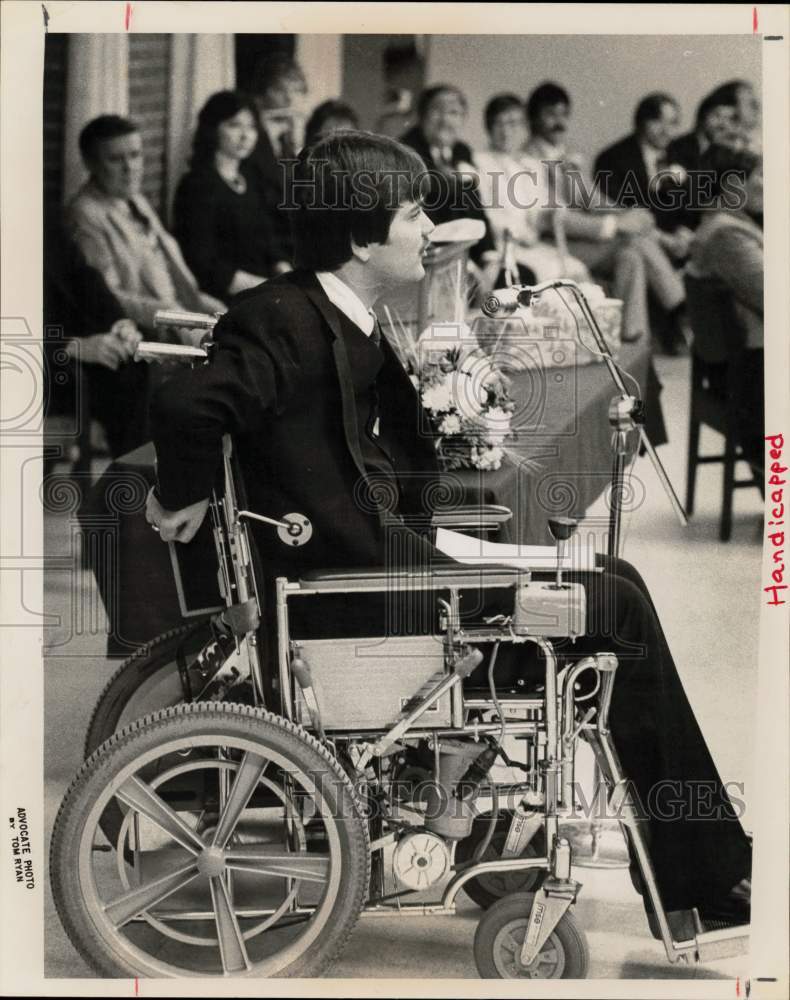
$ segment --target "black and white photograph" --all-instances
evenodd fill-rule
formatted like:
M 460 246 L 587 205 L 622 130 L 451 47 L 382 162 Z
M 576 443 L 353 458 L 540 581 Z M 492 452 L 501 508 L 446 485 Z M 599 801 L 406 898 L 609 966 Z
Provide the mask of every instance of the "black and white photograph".
M 0 488 L 2 498 L 0 983 L 6 995 L 287 995 L 781 998 L 788 990 L 788 593 L 785 536 L 790 430 L 787 296 L 790 144 L 787 5 L 8 2 L 2 8 L 2 250 Z M 541 980 L 510 988 L 482 980 Z

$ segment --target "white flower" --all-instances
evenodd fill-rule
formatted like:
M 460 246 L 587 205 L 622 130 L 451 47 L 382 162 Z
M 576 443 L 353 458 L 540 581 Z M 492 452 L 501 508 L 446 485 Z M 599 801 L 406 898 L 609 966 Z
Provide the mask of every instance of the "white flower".
M 499 447 L 491 447 L 484 449 L 473 449 L 473 457 L 474 465 L 479 469 L 489 471 L 495 471 L 500 468 L 504 455 L 504 451 Z
M 449 380 L 445 379 L 426 388 L 422 394 L 422 403 L 425 408 L 435 413 L 439 413 L 449 411 L 453 406 L 453 396 Z
M 439 431 L 444 435 L 454 435 L 460 433 L 462 428 L 462 422 L 458 415 L 454 414 L 447 414 L 442 420 L 439 426 Z

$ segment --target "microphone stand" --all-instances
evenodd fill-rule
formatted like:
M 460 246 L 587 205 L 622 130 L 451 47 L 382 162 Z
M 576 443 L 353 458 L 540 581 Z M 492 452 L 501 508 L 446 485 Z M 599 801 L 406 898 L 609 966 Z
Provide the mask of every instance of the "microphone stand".
M 644 408 L 641 400 L 628 393 L 625 383 L 591 309 L 578 284 L 570 279 L 556 279 L 533 286 L 520 286 L 517 295 L 517 305 L 528 305 L 545 291 L 567 288 L 573 294 L 594 337 L 599 352 L 607 366 L 619 394 L 612 398 L 608 413 L 612 434 L 612 472 L 608 540 L 608 555 L 619 557 L 621 538 L 621 523 L 625 486 L 625 472 L 628 455 L 628 435 L 634 430 L 638 431 L 640 442 L 648 455 L 681 525 L 687 527 L 688 519 L 668 476 L 644 428 Z M 604 869 L 629 867 L 630 860 L 620 822 L 594 815 L 585 829 L 567 828 L 562 832 L 570 841 L 575 862 L 578 866 Z M 602 786 L 600 770 L 596 761 L 593 767 L 593 806 L 597 811 L 598 793 Z
M 567 288 L 573 295 L 593 335 L 599 352 L 606 364 L 619 395 L 613 397 L 609 409 L 609 422 L 612 429 L 612 474 L 608 542 L 608 555 L 619 557 L 621 537 L 621 521 L 625 490 L 625 471 L 628 454 L 628 433 L 638 431 L 640 443 L 649 457 L 673 509 L 681 525 L 687 527 L 688 519 L 661 461 L 644 428 L 644 408 L 641 400 L 628 393 L 625 383 L 591 309 L 578 284 L 570 279 L 556 279 L 532 286 L 519 286 L 518 303 L 527 306 L 545 291 Z

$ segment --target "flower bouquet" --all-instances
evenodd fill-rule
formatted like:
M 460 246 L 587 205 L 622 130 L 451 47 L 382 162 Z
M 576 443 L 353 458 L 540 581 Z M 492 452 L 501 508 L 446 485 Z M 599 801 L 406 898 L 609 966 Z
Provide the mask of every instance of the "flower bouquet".
M 392 343 L 421 398 L 422 404 L 434 434 L 437 453 L 445 469 L 474 468 L 485 470 L 499 470 L 506 453 L 505 442 L 515 434 L 510 423 L 515 404 L 510 394 L 510 380 L 492 361 L 480 347 L 471 329 L 464 323 L 431 324 L 415 341 L 403 324 L 396 323 L 387 309 Z

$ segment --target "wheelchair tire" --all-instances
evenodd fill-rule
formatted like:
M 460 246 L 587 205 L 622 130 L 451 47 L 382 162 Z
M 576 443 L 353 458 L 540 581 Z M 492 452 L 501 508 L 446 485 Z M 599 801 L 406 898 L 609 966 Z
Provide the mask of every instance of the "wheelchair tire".
M 179 672 L 179 659 L 182 655 L 187 662 L 195 657 L 213 637 L 208 618 L 172 629 L 151 640 L 123 662 L 109 681 L 99 697 L 89 722 L 85 740 L 84 759 L 89 758 L 101 745 L 118 731 L 138 719 L 154 712 L 186 702 L 186 696 Z M 116 842 L 123 818 L 122 810 L 113 803 L 102 816 L 102 828 L 110 843 Z
M 488 873 L 466 882 L 463 887 L 470 899 L 483 909 L 487 909 L 502 898 L 517 892 L 527 892 L 538 888 L 545 877 L 545 871 L 538 869 L 526 869 L 522 871 Z M 458 842 L 455 854 L 455 864 L 464 864 L 471 861 L 478 846 L 486 835 L 491 814 L 482 814 L 473 821 L 472 831 L 468 837 Z M 500 817 L 490 843 L 480 860 L 489 861 L 500 857 L 505 844 L 512 814 L 504 813 Z M 536 832 L 520 856 L 526 858 L 534 858 L 545 853 L 545 835 L 542 829 Z
M 100 694 L 88 725 L 84 749 L 85 760 L 117 731 L 141 717 L 185 701 L 185 696 L 178 669 L 179 650 L 188 659 L 196 656 L 212 637 L 208 618 L 177 627 L 153 639 L 123 661 Z
M 520 962 L 520 951 L 525 937 L 534 897 L 534 893 L 516 893 L 497 902 L 484 914 L 478 925 L 474 941 L 474 957 L 480 977 L 486 979 L 580 979 L 586 977 L 589 964 L 589 952 L 585 936 L 572 915 L 566 912 L 550 935 L 535 960 L 527 967 Z
M 50 852 L 51 885 L 59 917 L 76 950 L 97 973 L 106 977 L 246 976 L 257 977 L 308 977 L 321 975 L 345 944 L 364 904 L 370 876 L 369 838 L 360 803 L 345 772 L 324 746 L 297 726 L 265 710 L 233 703 L 182 704 L 136 721 L 110 739 L 85 762 L 66 793 L 55 823 Z M 202 805 L 173 805 L 161 791 L 184 773 L 203 771 L 219 791 L 219 809 L 206 824 Z M 102 845 L 98 833 L 102 811 L 122 797 L 126 811 L 114 853 Z M 255 808 L 254 799 L 259 788 L 277 797 L 279 810 Z M 168 767 L 149 782 L 142 778 L 156 759 L 165 759 Z

